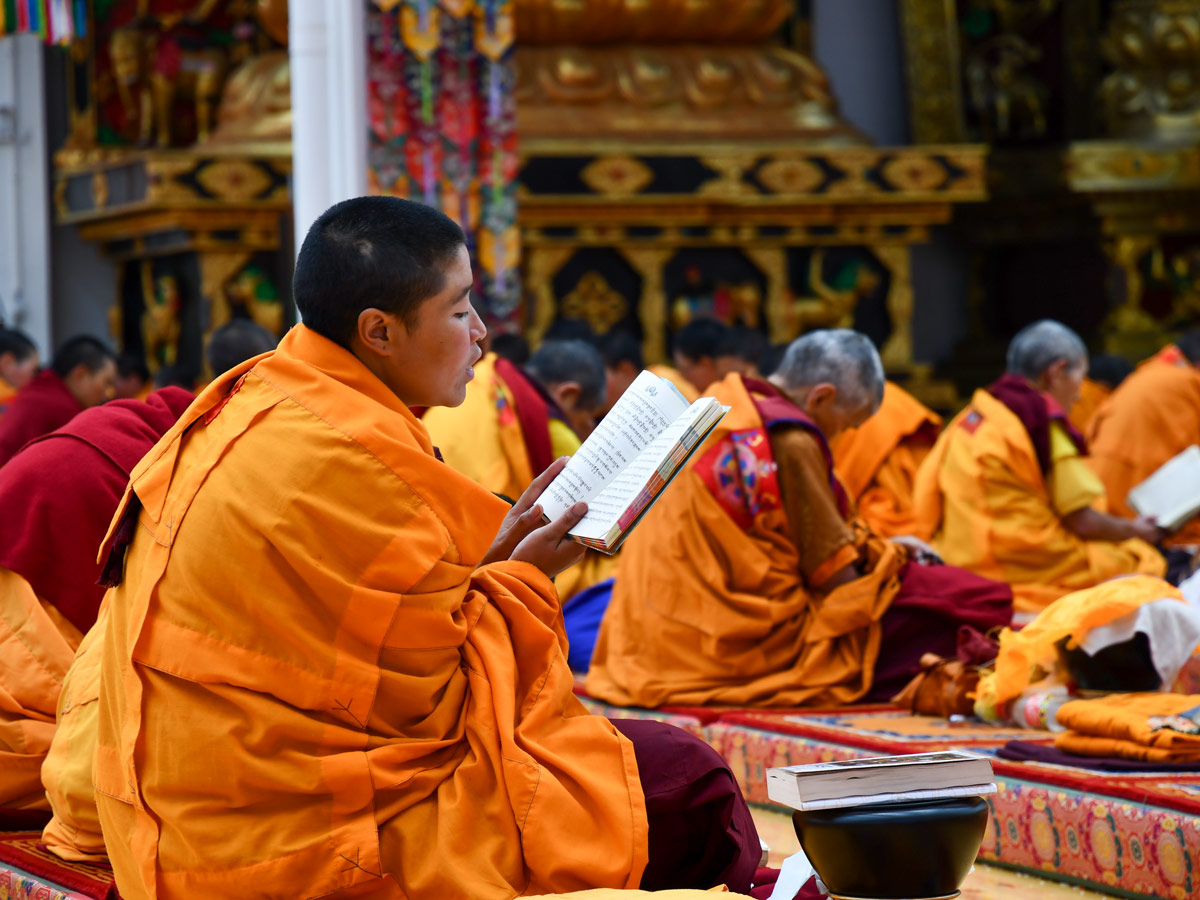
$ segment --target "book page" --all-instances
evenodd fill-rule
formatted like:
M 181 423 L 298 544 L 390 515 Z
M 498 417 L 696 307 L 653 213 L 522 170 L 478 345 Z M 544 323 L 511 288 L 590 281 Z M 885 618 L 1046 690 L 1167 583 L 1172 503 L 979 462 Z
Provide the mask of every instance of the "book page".
M 671 453 L 689 427 L 706 411 L 712 402 L 710 398 L 702 398 L 694 403 L 678 418 L 673 421 L 651 442 L 598 494 L 589 503 L 589 510 L 583 519 L 570 533 L 578 537 L 600 539 L 624 513 Z
M 663 379 L 647 371 L 643 371 L 569 461 L 563 471 L 548 487 L 539 500 L 547 517 L 553 522 L 576 502 L 585 501 L 590 503 L 677 417 L 688 407 L 675 391 L 668 391 Z
M 1200 508 L 1200 447 L 1194 444 L 1164 464 L 1148 478 L 1130 491 L 1128 499 L 1131 506 L 1141 515 L 1154 518 L 1160 526 L 1169 530 L 1180 525 Z

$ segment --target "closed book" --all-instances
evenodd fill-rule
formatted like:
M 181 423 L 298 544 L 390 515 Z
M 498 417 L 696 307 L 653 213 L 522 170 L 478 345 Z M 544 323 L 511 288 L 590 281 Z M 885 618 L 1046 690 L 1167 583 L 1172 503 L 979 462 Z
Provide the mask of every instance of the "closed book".
M 951 796 L 969 796 L 983 793 L 982 788 L 994 784 L 991 762 L 986 757 L 955 750 L 929 753 L 835 761 L 799 766 L 772 768 L 767 771 L 768 796 L 774 801 L 798 809 L 826 808 L 833 805 L 858 805 L 868 802 L 865 798 L 887 797 L 873 802 L 897 802 L 894 797 L 921 793 L 916 799 Z

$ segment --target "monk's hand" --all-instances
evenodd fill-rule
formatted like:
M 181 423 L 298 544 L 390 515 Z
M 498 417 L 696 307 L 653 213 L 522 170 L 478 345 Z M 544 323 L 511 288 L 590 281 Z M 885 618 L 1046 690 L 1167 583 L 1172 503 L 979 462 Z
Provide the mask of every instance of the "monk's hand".
M 524 561 L 536 566 L 548 576 L 552 577 L 582 559 L 586 547 L 569 539 L 568 533 L 585 515 L 588 507 L 583 503 L 576 503 L 560 519 L 535 530 L 521 541 L 509 558 L 515 561 Z
M 909 549 L 911 559 L 920 565 L 942 565 L 943 561 L 939 554 L 925 541 L 915 536 L 907 535 L 890 538 L 893 542 Z
M 544 490 L 564 468 L 569 457 L 564 456 L 556 460 L 534 480 L 508 512 L 489 550 L 480 565 L 510 559 L 517 546 L 536 529 L 543 524 L 543 509 L 537 502 Z
M 1169 535 L 1168 531 L 1160 527 L 1154 519 L 1145 517 L 1139 517 L 1130 523 L 1131 536 L 1140 538 L 1152 544 L 1158 544 Z

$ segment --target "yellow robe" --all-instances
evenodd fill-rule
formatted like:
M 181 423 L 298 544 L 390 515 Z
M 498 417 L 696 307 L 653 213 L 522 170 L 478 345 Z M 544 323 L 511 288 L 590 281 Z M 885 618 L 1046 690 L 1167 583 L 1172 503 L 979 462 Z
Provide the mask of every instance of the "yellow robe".
M 559 601 L 549 580 L 530 564 L 509 561 L 477 568 L 505 513 L 505 504 L 435 459 L 427 432 L 409 410 L 351 354 L 300 325 L 269 355 L 247 364 L 234 388 L 213 384 L 135 472 L 112 533 L 127 512 L 138 517 L 121 584 L 108 593 L 93 776 L 101 822 L 119 888 L 126 900 L 237 896 L 501 898 L 595 888 L 637 887 L 647 860 L 647 818 L 632 745 L 604 718 L 590 715 L 573 695 Z
M 62 684 L 57 707 L 57 727 L 41 770 L 41 779 L 53 816 L 43 831 L 43 841 L 51 852 L 68 861 L 106 862 L 107 858 L 92 781 L 92 769 L 96 742 L 100 671 L 103 636 L 107 621 L 106 608 L 102 606 L 97 621 L 84 637 Z
M 1154 548 L 1138 538 L 1119 543 L 1084 540 L 1068 530 L 1054 509 L 1030 436 L 1018 416 L 984 390 L 978 390 L 968 407 L 949 424 L 919 471 L 915 496 L 919 534 L 930 540 L 946 562 L 1012 585 L 1016 610 L 1035 613 L 1063 595 L 1092 586 L 1112 577 L 1137 573 L 1163 576 L 1166 562 Z
M 880 409 L 860 427 L 847 430 L 830 442 L 836 469 L 860 516 L 873 532 L 883 537 L 893 537 L 914 534 L 913 488 L 920 465 L 932 447 L 934 440 L 926 435 L 940 427 L 942 419 L 897 385 L 887 381 Z
M 12 571 L 0 568 L 0 807 L 44 810 L 49 808 L 40 775 L 42 764 L 55 732 L 55 710 L 61 686 L 81 637 L 77 629 L 52 606 L 39 600 L 26 580 Z

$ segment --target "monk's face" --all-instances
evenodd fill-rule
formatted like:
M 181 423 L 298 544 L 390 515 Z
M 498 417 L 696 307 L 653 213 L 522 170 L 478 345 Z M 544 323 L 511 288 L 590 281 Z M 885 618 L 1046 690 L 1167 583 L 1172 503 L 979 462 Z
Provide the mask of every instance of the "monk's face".
M 613 367 L 606 367 L 606 402 L 599 415 L 605 414 L 635 380 L 640 371 L 632 362 L 622 361 Z
M 65 381 L 68 389 L 82 407 L 86 409 L 99 405 L 112 398 L 117 371 L 115 362 L 110 359 L 94 372 L 89 371 L 82 363 L 69 373 Z
M 16 390 L 21 390 L 37 375 L 40 360 L 37 353 L 31 353 L 27 359 L 19 361 L 13 353 L 0 354 L 0 377 Z
M 408 406 L 458 406 L 464 401 L 468 382 L 474 377 L 473 366 L 483 354 L 478 344 L 487 334 L 486 328 L 469 300 L 474 280 L 466 247 L 461 247 L 447 267 L 441 292 L 422 301 L 409 327 L 398 316 L 371 308 L 360 314 L 358 332 L 352 346 L 353 352 Z
M 673 360 L 676 368 L 684 378 L 694 386 L 701 393 L 720 377 L 713 357 L 702 357 L 698 359 L 694 359 L 676 350 L 673 354 Z
M 1054 398 L 1064 411 L 1069 412 L 1079 399 L 1087 368 L 1086 359 L 1073 365 L 1065 360 L 1060 360 L 1051 365 L 1043 376 L 1039 387 Z
M 827 440 L 831 440 L 845 430 L 862 425 L 878 408 L 872 403 L 845 404 L 840 396 L 836 386 L 828 383 L 813 385 L 802 398 L 797 398 L 798 404 L 821 430 Z

